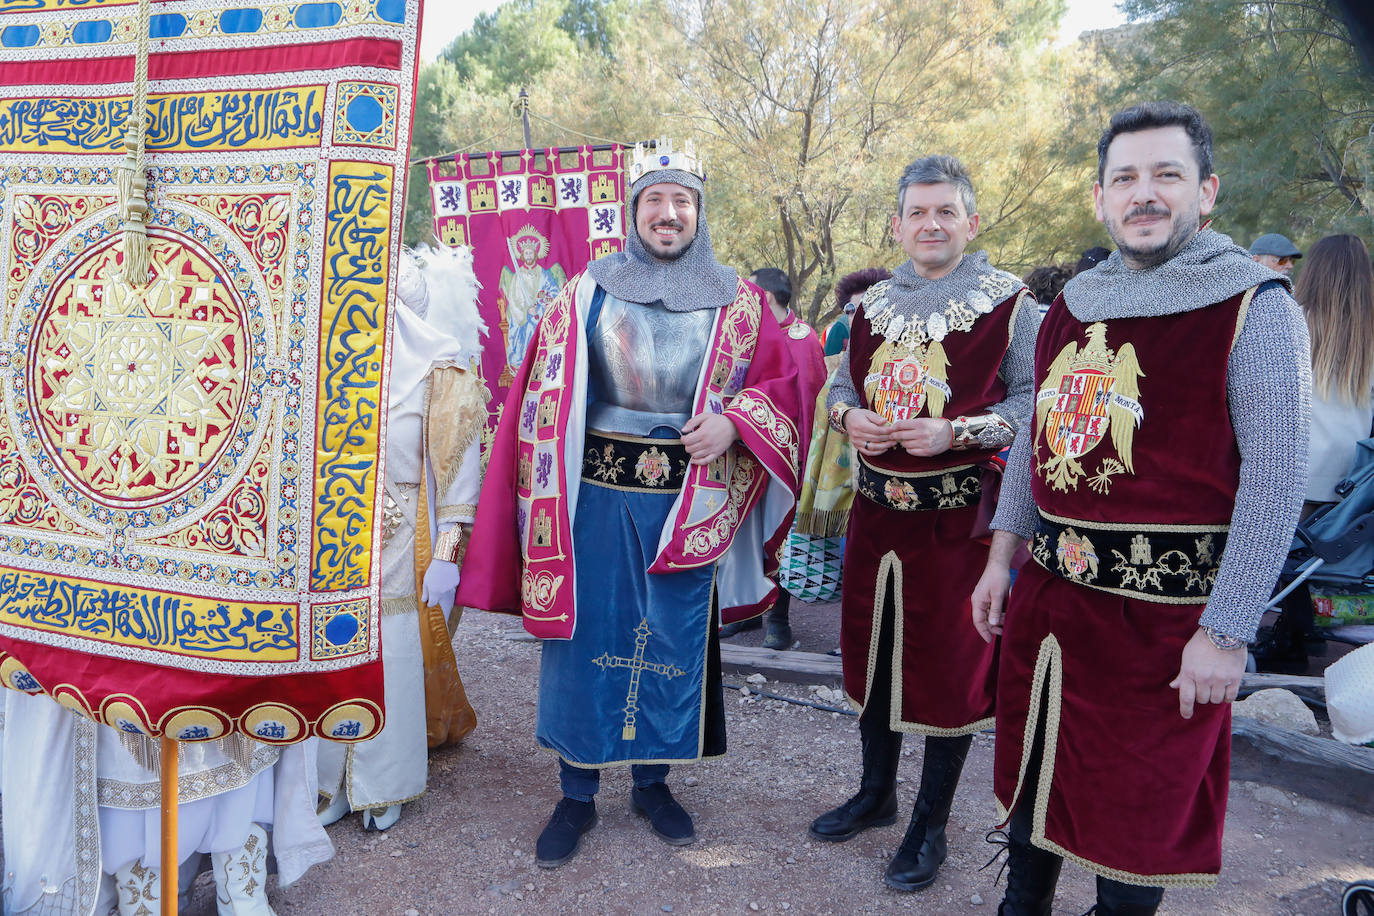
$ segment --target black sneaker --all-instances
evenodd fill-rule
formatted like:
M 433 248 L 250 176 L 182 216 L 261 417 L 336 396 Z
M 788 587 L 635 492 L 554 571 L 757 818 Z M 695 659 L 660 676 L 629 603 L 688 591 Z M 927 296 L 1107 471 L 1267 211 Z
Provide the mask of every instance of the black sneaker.
M 636 787 L 632 789 L 631 797 L 632 809 L 649 820 L 653 833 L 669 845 L 687 845 L 695 840 L 694 826 L 690 816 L 672 796 L 666 784 L 659 782 L 642 788 Z
M 539 836 L 536 845 L 536 864 L 544 868 L 552 868 L 562 865 L 573 857 L 579 849 L 582 836 L 594 826 L 598 820 L 594 802 L 583 802 L 564 797 L 558 803 L 548 823 Z

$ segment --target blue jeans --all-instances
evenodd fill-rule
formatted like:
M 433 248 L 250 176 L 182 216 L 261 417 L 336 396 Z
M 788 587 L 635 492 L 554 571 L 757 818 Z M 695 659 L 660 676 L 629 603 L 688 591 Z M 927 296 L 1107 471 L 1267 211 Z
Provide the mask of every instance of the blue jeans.
M 574 766 L 560 759 L 560 781 L 563 795 L 576 801 L 587 802 L 592 801 L 599 788 L 600 770 Z M 656 783 L 663 783 L 669 770 L 668 764 L 632 764 L 630 770 L 635 788 L 643 788 Z

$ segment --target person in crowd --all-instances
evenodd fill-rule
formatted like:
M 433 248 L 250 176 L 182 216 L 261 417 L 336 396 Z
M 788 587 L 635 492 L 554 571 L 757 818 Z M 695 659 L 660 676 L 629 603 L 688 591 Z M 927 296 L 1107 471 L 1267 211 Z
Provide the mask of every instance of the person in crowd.
M 1290 276 L 1297 260 L 1303 257 L 1302 252 L 1286 237 L 1278 233 L 1267 233 L 1258 237 L 1249 248 L 1250 256 L 1257 262 L 1286 276 Z
M 722 755 L 726 741 L 716 624 L 759 614 L 776 599 L 777 551 L 790 524 L 812 410 L 782 330 L 757 289 L 715 260 L 705 212 L 704 173 L 692 147 L 678 152 L 662 140 L 656 149 L 636 148 L 631 162 L 627 250 L 595 260 L 548 305 L 505 406 L 490 457 L 457 599 L 462 606 L 522 614 L 526 630 L 543 640 L 536 731 L 537 744 L 558 757 L 562 796 L 536 844 L 536 863 L 551 868 L 570 860 L 597 819 L 595 799 L 603 768 L 629 764 L 633 783 L 629 803 L 662 841 L 676 846 L 694 841 L 695 824 L 665 784 L 670 765 Z
M 909 257 L 888 280 L 870 286 L 854 319 L 851 341 L 831 386 L 827 406 L 832 425 L 848 434 L 858 454 L 857 495 L 850 512 L 843 572 L 841 643 L 845 692 L 858 707 L 863 770 L 857 794 L 811 823 L 811 837 L 840 842 L 897 818 L 896 779 L 903 733 L 925 735 L 920 783 L 907 832 L 883 875 L 887 886 L 909 892 L 931 885 L 947 854 L 946 826 L 972 735 L 993 723 L 997 652 L 960 621 L 968 611 L 968 587 L 987 560 L 986 529 L 980 526 L 980 508 L 994 497 L 999 477 L 996 457 L 1030 416 L 1032 355 L 1039 317 L 1032 296 L 1015 276 L 991 267 L 986 253 L 965 251 L 980 227 L 973 182 L 966 168 L 952 156 L 934 155 L 912 161 L 899 178 L 891 232 Z
M 1099 141 L 1095 210 L 1118 249 L 1108 260 L 1070 281 L 1042 324 L 1035 349 L 1035 418 L 1015 438 L 1003 484 L 987 566 L 972 595 L 973 623 L 989 644 L 1000 643 L 994 790 L 1009 836 L 1009 876 L 999 914 L 1049 914 L 1064 856 L 1096 873 L 1098 914 L 1153 914 L 1167 886 L 1207 886 L 1219 872 L 1229 770 L 1230 712 L 1246 665 L 1246 643 L 1253 637 L 1291 540 L 1305 483 L 1309 379 L 1307 333 L 1285 277 L 1255 262 L 1226 236 L 1200 226 L 1214 207 L 1220 180 L 1212 171 L 1212 132 L 1196 108 L 1172 102 L 1150 102 L 1116 113 Z M 1031 554 L 1007 600 L 1010 556 L 1029 537 Z
M 1033 268 L 1022 280 L 1038 302 L 1042 315 L 1058 296 L 1064 285 L 1074 274 L 1074 269 L 1065 264 L 1051 264 Z

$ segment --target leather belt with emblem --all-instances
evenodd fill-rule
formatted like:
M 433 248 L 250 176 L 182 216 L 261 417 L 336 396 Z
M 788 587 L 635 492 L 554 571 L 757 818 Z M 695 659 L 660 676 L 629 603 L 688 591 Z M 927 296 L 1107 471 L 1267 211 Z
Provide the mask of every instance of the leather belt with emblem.
M 1204 603 L 1207 599 L 1215 582 L 1226 541 L 1228 526 L 1110 526 L 1042 515 L 1031 543 L 1031 554 L 1038 563 L 1055 575 L 1092 588 L 1163 603 Z
M 690 459 L 680 439 L 658 439 L 589 430 L 586 435 L 581 479 L 590 483 L 638 492 L 676 492 L 683 488 Z
M 860 456 L 857 476 L 858 492 L 871 501 L 886 508 L 901 511 L 916 511 L 966 507 L 978 503 L 981 497 L 982 469 L 975 465 L 968 465 L 931 472 L 909 473 L 889 471 L 872 467 Z

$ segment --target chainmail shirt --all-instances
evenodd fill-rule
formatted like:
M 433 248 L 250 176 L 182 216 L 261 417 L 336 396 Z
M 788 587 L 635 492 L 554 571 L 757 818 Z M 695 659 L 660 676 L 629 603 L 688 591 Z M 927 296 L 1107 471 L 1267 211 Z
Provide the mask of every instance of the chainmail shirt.
M 1306 486 L 1311 377 L 1307 328 L 1298 305 L 1286 290 L 1286 278 L 1257 264 L 1225 235 L 1204 229 L 1175 258 L 1153 268 L 1132 272 L 1114 251 L 1110 259 L 1070 281 L 1063 294 L 1071 315 L 1083 322 L 1177 314 L 1217 303 L 1268 280 L 1284 280 L 1285 288 L 1269 287 L 1251 300 L 1241 332 L 1229 356 L 1227 374 L 1228 405 L 1241 460 L 1239 484 L 1227 540 L 1214 588 L 1198 623 L 1252 641 L 1290 546 Z M 1034 428 L 1032 424 L 1017 431 L 991 526 L 1028 539 L 1036 528 L 1037 512 L 1030 488 Z
M 642 304 L 661 302 L 667 310 L 675 312 L 722 308 L 734 301 L 738 288 L 738 278 L 734 271 L 716 262 L 707 223 L 702 180 L 683 170 L 661 169 L 647 172 L 632 185 L 626 251 L 606 255 L 590 263 L 588 270 L 597 283 L 610 294 L 624 301 Z M 659 260 L 646 250 L 636 228 L 637 198 L 646 187 L 663 182 L 674 183 L 695 191 L 698 197 L 696 236 L 680 258 L 670 261 Z
M 896 268 L 887 289 L 888 299 L 903 318 L 924 320 L 932 314 L 945 308 L 950 298 L 959 298 L 978 287 L 978 278 L 990 273 L 1001 273 L 1014 280 L 1018 288 L 1022 285 L 1015 277 L 990 267 L 986 251 L 965 255 L 949 274 L 934 280 L 927 279 L 916 273 L 910 261 Z M 1030 415 L 1034 392 L 1034 349 L 1040 321 L 1039 311 L 1031 301 L 1017 309 L 1010 344 L 1000 364 L 998 374 L 1008 386 L 1005 399 L 988 407 L 985 412 L 998 414 L 1018 431 L 1025 426 Z M 845 348 L 838 371 L 834 374 L 827 400 L 827 410 L 836 404 L 863 405 L 865 400 L 854 387 L 850 371 L 850 349 Z

